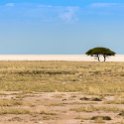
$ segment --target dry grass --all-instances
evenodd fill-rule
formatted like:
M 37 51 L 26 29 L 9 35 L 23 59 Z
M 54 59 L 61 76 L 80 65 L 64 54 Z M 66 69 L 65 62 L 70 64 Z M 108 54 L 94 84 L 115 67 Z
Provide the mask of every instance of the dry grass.
M 41 92 L 52 92 L 56 91 L 65 92 L 72 92 L 80 91 L 87 94 L 123 94 L 124 92 L 124 64 L 122 63 L 107 63 L 87 62 L 57 62 L 53 61 L 55 62 L 0 62 L 0 91 L 19 91 L 30 92 L 34 91 Z
M 114 100 L 106 101 L 103 103 L 108 104 L 124 104 L 124 99 L 116 99 Z
M 22 105 L 22 102 L 18 100 L 12 99 L 0 99 L 0 107 L 7 106 L 18 106 Z
M 72 111 L 81 112 L 94 112 L 98 111 L 107 112 L 116 112 L 123 111 L 124 109 L 123 109 L 116 107 L 102 106 L 97 106 L 89 105 L 91 106 L 82 107 L 71 109 Z
M 18 115 L 22 114 L 35 115 L 51 115 L 52 116 L 57 114 L 52 112 L 46 111 L 42 111 L 44 110 L 38 111 L 40 112 L 33 110 L 33 111 L 29 109 L 18 107 L 1 107 L 0 110 L 0 115 L 4 115 L 5 113 L 5 115 L 10 114 Z
M 3 107 L 5 108 L 0 108 L 0 115 L 7 114 L 16 114 L 14 115 L 23 114 L 30 114 L 32 113 L 28 110 L 20 108 L 15 108 Z

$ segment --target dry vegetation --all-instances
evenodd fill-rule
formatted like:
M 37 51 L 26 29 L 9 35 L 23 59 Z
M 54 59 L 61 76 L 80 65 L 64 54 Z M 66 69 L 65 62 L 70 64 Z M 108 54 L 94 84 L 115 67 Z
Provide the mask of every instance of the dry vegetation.
M 102 94 L 123 93 L 124 89 L 124 64 L 122 63 L 101 63 L 76 62 L 0 62 L 0 90 L 3 91 L 23 91 L 30 92 L 34 91 L 39 92 L 50 92 L 57 91 L 66 92 L 64 91 L 71 92 L 80 91 L 87 94 Z
M 56 124 L 91 124 L 95 123 L 118 124 L 124 124 L 124 63 L 112 63 L 82 62 L 56 62 L 58 61 L 50 62 L 51 61 L 43 62 L 30 62 L 0 62 L 0 124 Z

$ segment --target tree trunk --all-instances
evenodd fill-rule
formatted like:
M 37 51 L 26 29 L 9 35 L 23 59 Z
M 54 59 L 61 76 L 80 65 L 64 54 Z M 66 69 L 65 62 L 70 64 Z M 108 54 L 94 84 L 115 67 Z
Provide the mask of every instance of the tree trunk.
M 100 58 L 98 54 L 97 55 L 98 62 L 100 62 Z
M 106 55 L 103 55 L 104 59 L 104 63 L 106 60 Z

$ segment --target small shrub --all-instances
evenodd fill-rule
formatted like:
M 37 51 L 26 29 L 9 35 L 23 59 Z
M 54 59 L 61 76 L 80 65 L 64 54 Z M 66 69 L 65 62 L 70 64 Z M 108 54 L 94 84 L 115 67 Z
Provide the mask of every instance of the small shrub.
M 94 116 L 90 119 L 93 120 L 112 120 L 111 117 L 107 116 Z

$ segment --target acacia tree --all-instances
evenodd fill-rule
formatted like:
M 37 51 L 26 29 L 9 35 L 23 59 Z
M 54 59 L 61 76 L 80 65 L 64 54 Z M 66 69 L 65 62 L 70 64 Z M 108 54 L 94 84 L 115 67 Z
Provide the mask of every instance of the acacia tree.
M 97 58 L 100 63 L 100 56 L 102 55 L 104 59 L 104 63 L 105 62 L 107 57 L 110 56 L 114 56 L 116 53 L 108 48 L 102 47 L 96 47 L 94 48 L 93 48 L 87 51 L 86 54 L 94 57 L 98 57 Z

